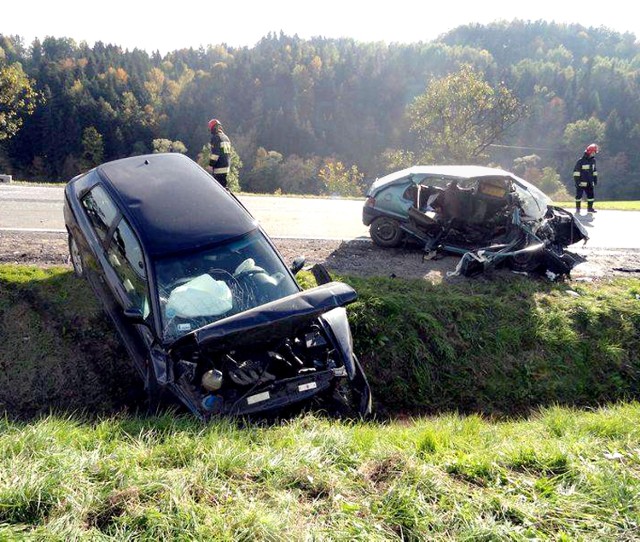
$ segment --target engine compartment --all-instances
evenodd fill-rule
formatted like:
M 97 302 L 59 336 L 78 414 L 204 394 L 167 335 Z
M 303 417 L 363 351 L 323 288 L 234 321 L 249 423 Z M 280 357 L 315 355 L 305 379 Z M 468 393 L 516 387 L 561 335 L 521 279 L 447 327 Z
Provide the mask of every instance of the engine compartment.
M 189 360 L 180 358 L 176 363 L 176 380 L 183 390 L 188 393 L 202 415 L 206 417 L 217 414 L 246 414 L 258 409 L 262 411 L 296 403 L 335 385 L 335 379 L 346 379 L 347 372 L 339 350 L 335 348 L 326 325 L 319 318 L 304 326 L 292 335 L 242 347 L 223 350 L 206 348 L 194 351 Z

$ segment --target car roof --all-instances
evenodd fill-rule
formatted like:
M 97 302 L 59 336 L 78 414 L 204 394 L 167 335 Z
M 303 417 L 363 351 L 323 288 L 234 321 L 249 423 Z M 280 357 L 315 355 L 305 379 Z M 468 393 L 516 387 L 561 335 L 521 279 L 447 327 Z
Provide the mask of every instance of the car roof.
M 412 175 L 420 176 L 431 175 L 438 175 L 462 178 L 473 178 L 491 176 L 507 176 L 512 178 L 516 177 L 511 173 L 501 169 L 483 166 L 469 165 L 417 165 L 391 173 L 383 177 L 376 179 L 372 184 L 370 190 L 372 192 L 382 187 L 393 183 L 399 179 Z
M 97 167 L 96 171 L 103 181 L 120 201 L 124 213 L 137 232 L 149 255 L 158 256 L 214 244 L 243 235 L 257 228 L 258 223 L 241 204 L 203 169 L 191 159 L 179 153 L 161 153 L 131 157 L 106 163 Z

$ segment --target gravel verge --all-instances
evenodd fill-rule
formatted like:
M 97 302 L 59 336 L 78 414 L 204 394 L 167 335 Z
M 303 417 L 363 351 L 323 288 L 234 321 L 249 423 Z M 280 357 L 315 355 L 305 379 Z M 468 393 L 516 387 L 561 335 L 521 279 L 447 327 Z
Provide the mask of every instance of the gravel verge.
M 322 262 L 332 273 L 361 276 L 393 276 L 409 278 L 422 278 L 435 282 L 453 279 L 448 275 L 455 271 L 459 258 L 455 256 L 447 256 L 427 261 L 420 250 L 413 248 L 384 249 L 376 246 L 368 239 L 360 239 L 344 241 L 334 240 L 290 239 L 274 238 L 274 243 L 287 262 L 291 262 L 296 256 L 304 255 L 308 265 Z M 70 266 L 66 234 L 55 232 L 11 232 L 1 231 L 0 236 L 0 263 L 6 263 L 43 266 Z M 574 268 L 571 275 L 572 280 L 593 281 L 618 276 L 640 277 L 640 250 L 591 249 L 587 246 L 576 245 L 571 251 L 586 258 L 585 262 Z

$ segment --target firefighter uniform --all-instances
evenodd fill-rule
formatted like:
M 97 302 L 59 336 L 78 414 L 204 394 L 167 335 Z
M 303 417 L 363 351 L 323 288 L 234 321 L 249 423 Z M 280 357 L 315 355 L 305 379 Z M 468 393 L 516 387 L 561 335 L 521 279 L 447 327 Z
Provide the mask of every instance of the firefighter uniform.
M 576 188 L 575 202 L 576 206 L 576 212 L 580 212 L 582 196 L 586 193 L 587 201 L 587 212 L 596 212 L 593 207 L 595 199 L 594 188 L 597 184 L 598 176 L 596 165 L 595 152 L 585 152 L 582 157 L 576 162 L 573 172 L 573 177 Z
M 212 169 L 213 176 L 225 189 L 227 185 L 227 176 L 230 170 L 230 165 L 231 145 L 230 140 L 227 135 L 223 132 L 220 124 L 216 123 L 211 131 L 210 150 L 210 159 L 209 164 Z

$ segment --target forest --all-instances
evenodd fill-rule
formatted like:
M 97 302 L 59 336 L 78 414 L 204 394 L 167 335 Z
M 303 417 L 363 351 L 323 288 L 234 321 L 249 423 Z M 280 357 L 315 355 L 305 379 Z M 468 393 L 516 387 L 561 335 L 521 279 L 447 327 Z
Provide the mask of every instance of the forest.
M 203 165 L 208 164 L 208 119 L 218 117 L 232 141 L 234 188 L 257 193 L 362 195 L 373 179 L 405 166 L 421 163 L 471 163 L 509 169 L 558 197 L 572 193 L 572 168 L 588 143 L 598 142 L 599 199 L 622 200 L 640 199 L 640 46 L 634 34 L 584 26 L 514 20 L 489 24 L 460 26 L 432 41 L 402 44 L 268 34 L 252 47 L 233 48 L 222 44 L 173 51 L 162 55 L 100 42 L 91 45 L 68 38 L 49 37 L 26 44 L 20 36 L 0 35 L 0 172 L 26 181 L 63 182 L 101 162 L 149 152 L 183 152 Z

